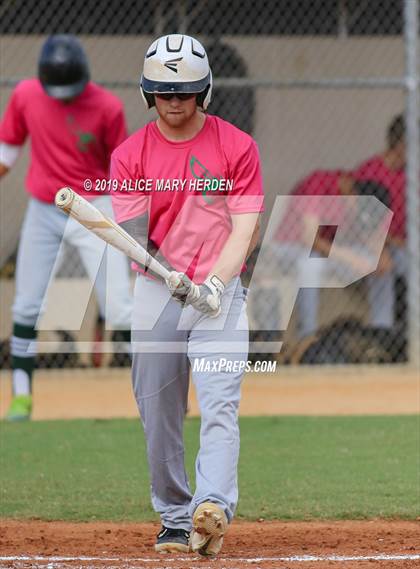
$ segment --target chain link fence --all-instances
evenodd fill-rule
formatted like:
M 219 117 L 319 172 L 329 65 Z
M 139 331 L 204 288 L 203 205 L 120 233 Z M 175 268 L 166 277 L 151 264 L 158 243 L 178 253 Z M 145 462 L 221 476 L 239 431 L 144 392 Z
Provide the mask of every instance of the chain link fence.
M 419 229 L 418 22 L 418 0 L 302 0 L 296 3 L 289 0 L 240 1 L 188 0 L 151 2 L 74 0 L 5 0 L 0 7 L 1 77 L 1 112 L 17 80 L 35 75 L 38 55 L 46 34 L 71 33 L 79 35 L 90 60 L 92 79 L 112 89 L 124 102 L 130 133 L 147 123 L 153 117 L 142 105 L 138 85 L 145 49 L 160 34 L 179 32 L 197 36 L 206 45 L 215 80 L 214 96 L 209 110 L 252 134 L 258 142 L 262 159 L 266 198 L 264 237 L 259 252 L 249 261 L 247 279 L 252 281 L 249 309 L 252 347 L 257 357 L 277 358 L 284 363 L 381 363 L 408 362 L 418 366 L 419 338 Z M 9 306 L 13 297 L 13 262 L 26 203 L 23 180 L 28 161 L 25 152 L 9 175 L 2 180 L 1 205 L 2 323 L 0 331 L 4 346 L 11 327 Z M 71 251 L 61 277 L 83 279 L 84 274 L 76 251 Z M 94 307 L 84 320 L 91 322 L 86 338 L 97 330 Z M 76 342 L 84 333 L 70 331 Z M 388 219 L 386 206 L 395 213 L 392 220 Z

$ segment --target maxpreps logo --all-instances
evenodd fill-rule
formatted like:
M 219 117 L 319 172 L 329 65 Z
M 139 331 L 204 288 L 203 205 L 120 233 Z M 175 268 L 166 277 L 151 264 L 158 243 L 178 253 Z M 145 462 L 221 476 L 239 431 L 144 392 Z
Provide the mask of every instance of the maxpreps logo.
M 257 360 L 253 362 L 250 360 L 246 361 L 242 360 L 235 360 L 223 358 L 217 359 L 195 358 L 193 362 L 193 372 L 204 373 L 244 373 L 275 373 L 277 368 L 277 361 Z
M 166 61 L 164 64 L 165 67 L 176 73 L 178 73 L 177 65 L 183 58 L 184 57 L 179 57 Z

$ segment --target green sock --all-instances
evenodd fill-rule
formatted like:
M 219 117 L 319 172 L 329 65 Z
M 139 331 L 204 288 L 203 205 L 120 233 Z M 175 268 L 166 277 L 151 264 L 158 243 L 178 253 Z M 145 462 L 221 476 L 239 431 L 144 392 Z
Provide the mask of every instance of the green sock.
M 35 354 L 28 353 L 30 344 L 36 339 L 37 333 L 33 326 L 27 326 L 16 323 L 13 324 L 13 333 L 11 339 L 11 349 L 13 377 L 13 393 L 16 395 L 29 395 L 32 391 L 32 378 L 35 365 Z

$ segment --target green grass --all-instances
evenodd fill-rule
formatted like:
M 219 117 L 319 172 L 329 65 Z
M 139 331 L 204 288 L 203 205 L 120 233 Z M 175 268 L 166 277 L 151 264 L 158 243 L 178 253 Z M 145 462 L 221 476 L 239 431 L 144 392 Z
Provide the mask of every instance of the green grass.
M 313 418 L 302 417 L 245 418 L 241 420 L 240 501 L 237 514 L 243 518 L 315 519 L 332 519 L 385 517 L 416 518 L 420 512 L 420 492 L 419 463 L 420 449 L 419 418 L 415 416 L 384 417 Z M 149 520 L 156 519 L 149 502 L 149 485 L 143 433 L 139 422 L 134 420 L 81 420 L 40 422 L 21 424 L 0 424 L 0 515 L 5 517 L 77 520 Z M 186 421 L 187 468 L 193 480 L 194 458 L 198 445 L 199 420 L 190 419 Z

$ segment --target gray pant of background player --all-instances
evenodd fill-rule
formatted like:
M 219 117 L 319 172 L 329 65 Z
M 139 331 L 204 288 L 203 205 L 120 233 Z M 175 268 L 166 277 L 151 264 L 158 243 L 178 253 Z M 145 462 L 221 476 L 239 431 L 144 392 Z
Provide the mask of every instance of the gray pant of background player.
M 103 256 L 105 243 L 73 219 L 68 217 L 53 205 L 32 198 L 29 202 L 21 233 L 17 264 L 15 301 L 12 309 L 14 322 L 27 326 L 35 326 L 51 275 L 58 268 L 57 257 L 63 239 L 77 248 L 89 277 L 95 281 L 95 289 L 101 314 L 114 329 L 131 329 L 132 297 L 129 278 L 129 269 L 126 257 L 111 247 L 107 246 L 107 276 L 103 262 L 97 272 Z M 93 201 L 94 206 L 113 218 L 110 196 L 101 196 Z M 106 296 L 113 301 L 106 303 Z M 12 337 L 12 353 L 15 342 Z M 26 355 L 18 353 L 14 355 Z M 65 257 L 62 262 L 66 262 Z
M 161 516 L 162 524 L 170 528 L 191 529 L 191 517 L 198 504 L 208 500 L 219 504 L 231 521 L 238 500 L 237 467 L 239 452 L 239 430 L 237 420 L 243 371 L 194 371 L 194 360 L 204 358 L 204 362 L 218 362 L 222 358 L 234 362 L 246 362 L 248 353 L 248 325 L 245 307 L 245 292 L 238 278 L 233 279 L 226 288 L 222 300 L 222 316 L 212 320 L 190 306 L 185 308 L 171 298 L 166 285 L 138 275 L 136 282 L 132 332 L 133 352 L 133 388 L 145 431 L 148 459 L 151 476 L 152 505 Z M 192 495 L 184 465 L 183 423 L 187 407 L 190 365 L 201 414 L 200 448 L 196 461 L 196 490 Z M 224 329 L 219 331 L 220 318 L 226 318 Z
M 372 274 L 366 278 L 370 315 L 369 322 L 371 326 L 391 329 L 394 324 L 394 306 L 395 302 L 394 285 L 396 277 L 406 274 L 406 256 L 403 249 L 395 247 L 390 248 L 394 265 L 393 269 L 383 275 Z M 318 327 L 318 312 L 320 301 L 320 294 L 321 288 L 305 288 L 300 290 L 297 301 L 298 315 L 298 329 L 299 337 L 303 337 L 314 333 Z M 302 279 L 307 269 L 307 252 L 297 244 L 285 244 L 279 246 L 275 252 L 276 259 L 280 264 L 282 273 L 286 275 L 300 273 Z M 341 271 L 343 277 L 351 276 L 351 270 L 343 264 L 337 264 L 332 269 L 339 275 Z M 315 275 L 311 274 L 312 281 L 318 277 L 320 287 L 325 276 L 322 270 Z M 315 270 L 313 265 L 310 270 Z

